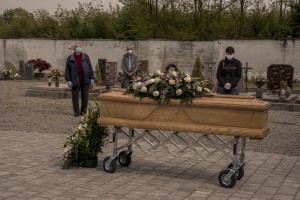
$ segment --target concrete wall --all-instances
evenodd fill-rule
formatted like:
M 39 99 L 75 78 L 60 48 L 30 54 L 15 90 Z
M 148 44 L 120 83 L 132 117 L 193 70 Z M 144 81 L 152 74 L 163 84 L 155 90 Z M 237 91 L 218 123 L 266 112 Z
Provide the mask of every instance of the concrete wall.
M 118 62 L 118 66 L 119 72 L 122 55 L 126 52 L 126 45 L 133 42 L 135 46 L 134 53 L 142 60 L 149 60 L 150 72 L 160 68 L 163 64 L 168 62 L 177 61 L 180 69 L 186 72 L 191 72 L 196 58 L 199 55 L 202 61 L 214 61 L 218 63 L 224 56 L 224 51 L 227 46 L 232 45 L 236 52 L 235 57 L 241 60 L 244 66 L 247 61 L 250 68 L 254 68 L 250 72 L 262 74 L 266 72 L 268 66 L 272 64 L 291 64 L 295 69 L 295 74 L 300 74 L 300 40 L 289 39 L 284 41 L 276 40 L 230 40 L 208 41 L 195 41 L 189 42 L 179 41 L 157 40 L 122 41 L 114 40 L 87 40 L 79 41 L 82 45 L 83 50 L 90 56 L 92 64 L 95 66 L 98 58 L 104 58 L 110 61 Z M 41 58 L 51 63 L 52 67 L 64 70 L 65 62 L 68 55 L 72 53 L 71 46 L 77 41 L 69 40 L 56 40 L 34 39 L 0 39 L 0 69 L 4 69 L 4 62 L 8 61 L 12 63 L 19 69 L 19 60 L 27 61 L 31 59 Z

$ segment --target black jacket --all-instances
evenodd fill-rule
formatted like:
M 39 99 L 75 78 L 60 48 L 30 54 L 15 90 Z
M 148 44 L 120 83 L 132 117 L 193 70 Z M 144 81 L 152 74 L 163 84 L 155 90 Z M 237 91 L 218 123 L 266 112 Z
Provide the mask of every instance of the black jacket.
M 77 68 L 76 63 L 76 61 L 74 57 L 74 54 L 70 54 L 72 55 L 69 55 L 66 62 L 65 73 L 65 80 L 67 81 L 71 81 L 73 85 L 73 88 L 78 88 L 79 86 L 79 80 Z M 93 68 L 90 61 L 89 56 L 86 54 L 82 53 L 82 58 L 81 62 L 83 70 L 83 78 L 84 84 L 89 85 L 91 84 L 91 79 L 94 79 L 94 73 Z
M 233 58 L 230 60 L 226 58 L 222 60 L 221 60 L 218 67 L 217 72 L 217 78 L 219 86 L 223 86 L 222 87 L 226 84 L 224 83 L 229 83 L 231 84 L 231 88 L 237 86 L 238 83 L 241 78 L 242 68 L 241 62 L 237 59 Z

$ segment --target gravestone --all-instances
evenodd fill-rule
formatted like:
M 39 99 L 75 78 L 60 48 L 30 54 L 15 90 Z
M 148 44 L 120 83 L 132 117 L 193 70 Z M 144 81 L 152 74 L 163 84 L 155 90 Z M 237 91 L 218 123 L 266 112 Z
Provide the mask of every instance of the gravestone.
M 147 60 L 139 60 L 138 63 L 139 68 L 136 73 L 135 75 L 137 76 L 141 76 L 142 74 L 147 73 L 148 75 L 149 71 L 149 61 Z
M 280 89 L 280 82 L 283 81 L 287 81 L 288 86 L 292 89 L 293 85 L 294 67 L 290 66 L 292 65 L 284 64 L 271 64 L 267 69 L 267 78 L 268 80 L 267 85 L 267 89 L 274 92 L 279 89 Z
M 11 70 L 12 72 L 11 73 L 11 77 L 12 77 L 17 73 L 16 66 L 15 68 L 14 64 L 10 63 L 12 62 L 6 61 L 5 60 L 4 65 L 6 70 Z
M 213 91 L 211 92 L 216 92 L 217 88 L 217 87 L 216 83 L 217 85 L 216 73 L 217 69 L 216 62 L 212 61 L 205 61 L 204 63 L 204 67 L 203 74 L 206 81 L 207 79 L 209 86 L 209 88 Z
M 29 79 L 33 78 L 34 72 L 34 68 L 33 63 L 30 64 L 26 63 L 22 60 L 20 60 L 19 63 L 19 70 L 21 78 Z
M 107 59 L 98 59 L 98 64 L 100 69 L 101 81 L 104 82 L 105 82 L 106 67 Z
M 117 81 L 118 77 L 117 62 L 106 62 L 105 80 L 108 80 L 109 81 L 109 85 L 111 86 L 115 86 L 118 80 Z M 108 77 L 106 77 L 107 76 L 108 74 Z

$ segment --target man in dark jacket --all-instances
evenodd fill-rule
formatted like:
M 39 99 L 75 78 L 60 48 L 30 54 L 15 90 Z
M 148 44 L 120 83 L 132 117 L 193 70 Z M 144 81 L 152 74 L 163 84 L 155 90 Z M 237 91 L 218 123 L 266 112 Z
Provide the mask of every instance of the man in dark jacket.
M 94 83 L 94 72 L 88 55 L 84 53 L 82 53 L 82 50 L 79 44 L 75 44 L 73 47 L 74 53 L 68 56 L 66 63 L 65 72 L 65 79 L 68 83 L 68 85 L 72 90 L 72 100 L 73 106 L 74 116 L 78 116 L 83 114 L 86 110 L 88 103 L 89 93 L 89 89 Z M 81 108 L 79 111 L 79 92 L 81 92 Z
M 135 47 L 131 44 L 130 43 L 127 47 L 127 53 L 123 55 L 122 60 L 121 66 L 124 73 L 123 87 L 126 88 L 127 88 L 130 83 L 130 82 L 133 78 L 135 73 L 136 73 L 139 68 L 137 58 L 137 56 L 133 54 L 133 47 Z
M 241 63 L 238 59 L 234 58 L 234 54 L 235 52 L 233 47 L 227 47 L 225 51 L 225 59 L 221 60 L 218 66 L 217 72 L 218 88 L 218 93 L 223 94 L 232 94 L 236 95 L 240 92 L 239 91 L 237 86 L 240 79 L 241 79 L 242 67 Z

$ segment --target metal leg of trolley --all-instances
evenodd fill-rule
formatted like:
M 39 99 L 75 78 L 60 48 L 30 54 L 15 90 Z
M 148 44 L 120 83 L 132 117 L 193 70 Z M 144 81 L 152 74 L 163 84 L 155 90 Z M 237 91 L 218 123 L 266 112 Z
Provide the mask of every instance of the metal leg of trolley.
M 132 146 L 134 144 L 145 153 L 147 153 L 151 150 L 154 150 L 161 146 L 175 156 L 177 156 L 183 153 L 189 148 L 204 159 L 218 151 L 222 151 L 228 157 L 232 158 L 232 163 L 229 164 L 226 169 L 221 171 L 218 176 L 219 183 L 222 187 L 231 188 L 236 184 L 237 180 L 240 180 L 244 175 L 245 153 L 246 137 L 240 137 L 236 136 L 230 141 L 226 141 L 217 135 L 197 134 L 200 137 L 195 137 L 193 134 L 189 133 L 172 132 L 171 134 L 167 134 L 164 131 L 156 130 L 160 135 L 159 139 L 153 132 L 153 130 L 145 130 L 113 126 L 113 138 L 114 146 L 112 155 L 105 158 L 103 164 L 104 172 L 113 173 L 117 170 L 117 160 L 121 166 L 127 167 L 131 164 Z M 118 147 L 118 138 L 119 134 L 123 135 L 129 140 L 124 144 Z M 144 140 L 150 148 L 146 149 L 137 142 Z M 175 153 L 167 148 L 169 143 L 176 149 Z M 209 141 L 213 148 L 209 148 L 206 143 L 203 143 L 204 140 Z M 205 155 L 196 149 L 200 147 L 205 151 Z M 232 154 L 225 151 L 224 146 L 228 149 L 232 149 Z M 179 146 L 174 140 L 180 140 L 181 144 Z M 240 155 L 238 152 L 239 148 L 240 146 Z M 117 152 L 122 149 L 119 154 Z

